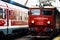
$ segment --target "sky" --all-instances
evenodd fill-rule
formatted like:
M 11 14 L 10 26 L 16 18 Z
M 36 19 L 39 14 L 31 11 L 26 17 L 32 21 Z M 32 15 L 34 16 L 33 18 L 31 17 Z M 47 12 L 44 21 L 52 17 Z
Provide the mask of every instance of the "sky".
M 35 4 L 39 5 L 39 0 L 28 0 L 28 1 L 26 5 L 27 7 L 32 7 L 37 5 Z M 11 0 L 14 1 L 23 5 L 25 5 L 26 2 L 27 0 Z M 40 0 L 40 2 L 43 1 L 48 1 L 46 0 Z
M 26 5 L 28 7 L 30 7 L 34 5 L 39 4 L 39 0 L 28 0 L 28 1 Z M 14 1 L 23 5 L 25 5 L 25 3 L 27 0 L 11 0 Z

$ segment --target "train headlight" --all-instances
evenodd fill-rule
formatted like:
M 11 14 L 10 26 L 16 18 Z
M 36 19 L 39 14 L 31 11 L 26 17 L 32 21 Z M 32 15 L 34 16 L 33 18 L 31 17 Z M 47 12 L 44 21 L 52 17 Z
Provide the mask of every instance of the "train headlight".
M 47 21 L 48 24 L 50 24 L 50 21 Z
M 34 23 L 34 20 L 32 20 L 32 23 Z

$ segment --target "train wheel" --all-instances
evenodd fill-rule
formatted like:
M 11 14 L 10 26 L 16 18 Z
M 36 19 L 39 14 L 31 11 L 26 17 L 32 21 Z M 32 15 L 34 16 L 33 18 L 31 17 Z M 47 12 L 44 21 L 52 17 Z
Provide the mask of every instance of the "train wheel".
M 59 33 L 56 29 L 52 32 L 54 33 L 51 33 L 50 38 L 52 39 L 56 37 Z
M 4 40 L 3 39 L 5 36 L 2 31 L 1 33 L 0 31 L 0 40 Z
M 3 32 L 0 32 L 0 37 L 4 37 L 5 36 Z

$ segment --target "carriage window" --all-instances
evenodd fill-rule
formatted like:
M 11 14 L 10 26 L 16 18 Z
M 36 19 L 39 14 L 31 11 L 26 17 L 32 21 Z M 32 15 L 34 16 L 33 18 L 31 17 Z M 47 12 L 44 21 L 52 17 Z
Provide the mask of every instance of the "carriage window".
M 6 9 L 4 9 L 3 13 L 3 17 L 5 20 L 6 16 Z
M 43 10 L 43 15 L 52 15 L 52 11 L 47 10 Z
M 3 18 L 2 14 L 3 16 L 3 10 L 4 9 L 0 8 L 0 18 L 1 20 Z
M 21 18 L 20 13 L 19 11 L 13 10 L 10 15 L 10 19 L 15 20 L 20 20 L 20 16 Z
M 32 15 L 40 15 L 40 9 L 32 9 L 31 11 Z

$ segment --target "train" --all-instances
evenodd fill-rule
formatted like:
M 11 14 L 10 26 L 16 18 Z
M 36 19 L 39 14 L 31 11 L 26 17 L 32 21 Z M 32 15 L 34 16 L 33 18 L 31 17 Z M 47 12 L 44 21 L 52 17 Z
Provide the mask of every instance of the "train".
M 57 15 L 56 8 L 55 7 L 51 5 L 50 6 L 46 5 L 48 6 L 42 6 L 38 8 L 39 7 L 35 8 L 37 7 L 33 8 L 29 8 L 29 12 L 28 13 L 29 17 L 28 21 L 30 34 L 33 36 L 31 37 L 39 37 L 46 38 L 44 37 L 48 38 L 49 36 L 49 38 L 53 36 L 55 32 L 56 33 L 58 33 L 54 31 L 56 31 L 56 13 Z
M 12 35 L 19 33 L 27 32 L 26 29 L 27 31 L 28 25 L 28 9 L 24 8 L 11 4 L 1 1 L 0 2 L 0 36 L 7 35 L 13 34 Z
M 28 9 L 23 8 L 15 5 L 11 4 L 1 1 L 0 2 L 0 37 L 4 35 L 8 35 L 13 34 L 11 35 L 18 34 L 18 32 L 20 36 L 20 33 L 25 34 L 23 33 L 28 33 L 30 36 L 30 34 L 34 37 L 47 37 L 51 35 L 53 35 L 53 33 L 55 33 L 57 27 L 56 26 L 56 12 L 57 14 L 56 9 L 54 6 L 43 6 L 42 8 L 42 6 L 38 8 L 39 7 L 31 8 L 31 7 Z M 58 24 L 57 23 L 57 25 L 58 25 Z M 58 28 L 59 28 L 59 27 L 58 26 Z

